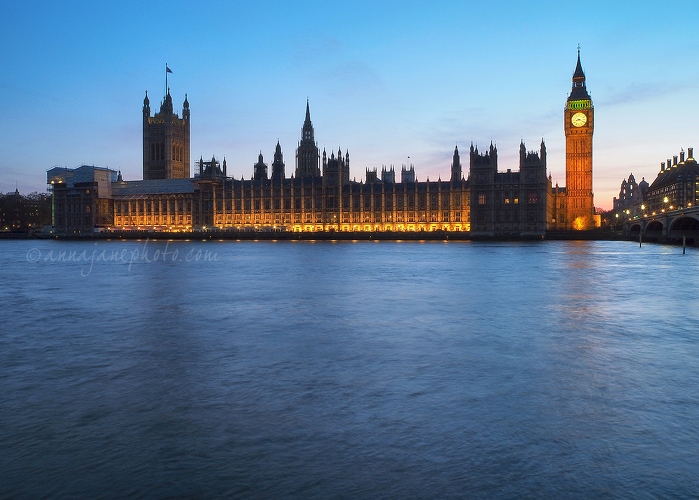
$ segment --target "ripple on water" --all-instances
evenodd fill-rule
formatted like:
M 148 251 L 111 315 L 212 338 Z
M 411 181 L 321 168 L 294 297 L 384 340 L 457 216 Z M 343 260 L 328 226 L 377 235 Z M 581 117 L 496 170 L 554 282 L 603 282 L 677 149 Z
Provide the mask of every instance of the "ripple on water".
M 53 249 L 134 249 L 137 242 L 0 242 L 0 297 L 7 310 L 0 333 L 0 449 L 0 497 L 70 496 L 421 497 L 497 497 L 699 496 L 699 439 L 693 425 L 699 415 L 696 324 L 699 314 L 681 291 L 693 289 L 699 261 L 693 248 L 683 258 L 675 248 L 614 242 L 481 243 L 399 243 L 173 242 L 182 256 L 193 249 L 213 250 L 221 258 L 214 262 L 95 263 L 86 276 L 78 263 L 27 262 L 26 253 L 37 243 L 43 256 Z

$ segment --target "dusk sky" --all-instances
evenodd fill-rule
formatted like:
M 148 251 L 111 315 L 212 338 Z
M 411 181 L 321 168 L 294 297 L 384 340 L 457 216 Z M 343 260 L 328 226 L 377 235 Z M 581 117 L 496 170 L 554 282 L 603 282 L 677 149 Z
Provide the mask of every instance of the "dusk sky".
M 142 104 L 146 89 L 155 113 L 165 91 L 165 63 L 173 70 L 168 80 L 177 113 L 187 92 L 191 110 L 191 161 L 226 158 L 229 176 L 250 178 L 260 150 L 269 165 L 277 140 L 281 143 L 288 177 L 293 173 L 307 98 L 319 148 L 350 150 L 351 178 L 363 179 L 367 168 L 395 165 L 398 172 L 409 156 L 419 180 L 448 179 L 454 145 L 461 151 L 464 175 L 468 175 L 468 148 L 472 142 L 483 150 L 492 140 L 499 149 L 499 170 L 517 169 L 520 139 L 529 150 L 538 149 L 542 136 L 548 148 L 548 169 L 554 182 L 565 186 L 565 145 L 562 111 L 571 86 L 578 45 L 595 111 L 593 174 L 596 207 L 609 209 L 623 179 L 631 173 L 652 183 L 662 161 L 689 147 L 699 148 L 697 113 L 699 86 L 698 1 L 476 2 L 270 2 L 43 2 L 6 0 L 0 7 L 0 88 L 5 108 L 0 125 L 0 191 L 46 191 L 46 170 L 56 166 L 99 165 L 122 171 L 125 181 L 142 179 Z

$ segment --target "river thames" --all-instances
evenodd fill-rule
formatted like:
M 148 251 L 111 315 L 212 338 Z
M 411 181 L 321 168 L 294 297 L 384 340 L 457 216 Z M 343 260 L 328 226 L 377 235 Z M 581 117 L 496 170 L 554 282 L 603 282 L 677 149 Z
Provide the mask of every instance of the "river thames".
M 0 240 L 0 358 L 0 497 L 122 497 L 483 498 L 699 497 L 699 250 L 628 242 L 213 242 Z

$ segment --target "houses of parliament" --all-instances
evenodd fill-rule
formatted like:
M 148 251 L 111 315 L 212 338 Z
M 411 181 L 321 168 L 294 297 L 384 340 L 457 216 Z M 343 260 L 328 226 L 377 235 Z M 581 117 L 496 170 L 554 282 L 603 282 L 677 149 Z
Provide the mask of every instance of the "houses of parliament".
M 592 141 L 595 113 L 586 85 L 579 50 L 571 91 L 564 108 L 564 128 L 566 139 L 566 187 L 553 186 L 547 171 L 546 147 L 542 139 L 538 151 L 528 151 L 522 141 L 519 153 L 519 170 L 499 171 L 497 147 L 491 143 L 483 152 L 472 144 L 468 152 L 468 173 L 464 175 L 460 151 L 454 148 L 448 180 L 417 181 L 414 166 L 405 165 L 398 174 L 393 168 L 367 168 L 364 181 L 350 181 L 350 152 L 318 150 L 308 100 L 295 157 L 295 168 L 289 177 L 281 146 L 278 141 L 269 167 L 260 153 L 249 179 L 236 179 L 228 175 L 225 157 L 221 163 L 215 158 L 196 162 L 194 176 L 190 177 L 190 109 L 186 94 L 180 118 L 174 111 L 169 88 L 158 112 L 152 116 L 147 92 L 143 104 L 143 181 L 123 181 L 120 172 L 101 167 L 53 168 L 47 172 L 47 181 L 54 194 L 54 232 L 58 235 L 86 235 L 101 231 L 124 231 L 135 230 L 179 232 L 213 229 L 224 231 L 385 232 L 425 231 L 468 232 L 475 236 L 543 236 L 547 230 L 592 229 L 595 220 L 592 186 Z

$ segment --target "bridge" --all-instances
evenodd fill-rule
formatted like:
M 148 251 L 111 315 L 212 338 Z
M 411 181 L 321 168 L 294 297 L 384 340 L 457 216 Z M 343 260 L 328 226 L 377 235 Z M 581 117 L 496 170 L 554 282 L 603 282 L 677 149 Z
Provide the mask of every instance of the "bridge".
M 662 211 L 658 213 L 632 217 L 625 221 L 623 225 L 624 234 L 630 238 L 661 242 L 680 242 L 684 239 L 688 245 L 699 245 L 699 207 L 690 207 L 679 209 Z

